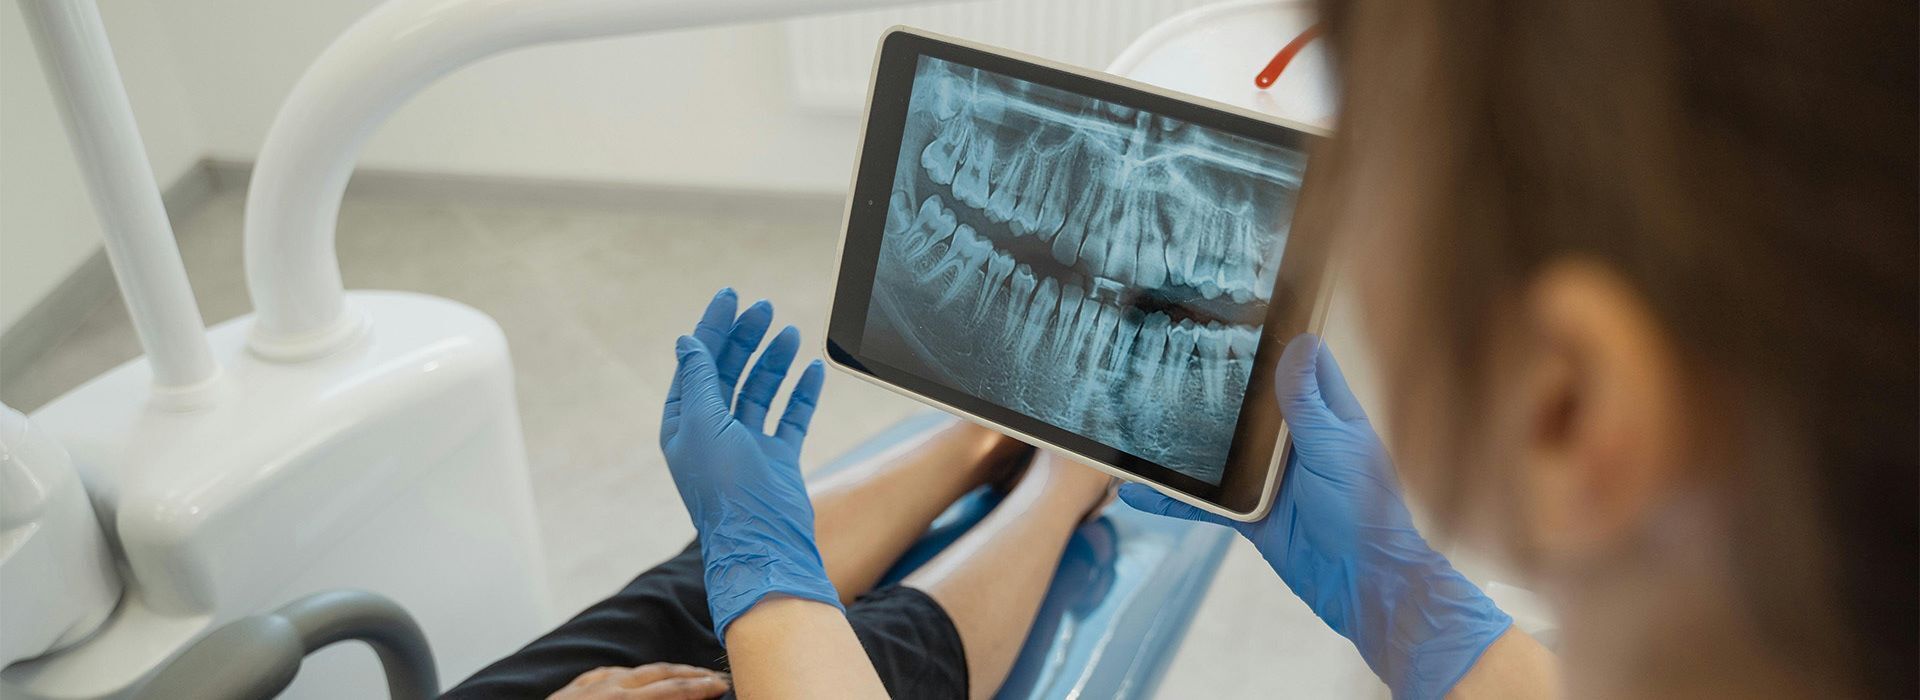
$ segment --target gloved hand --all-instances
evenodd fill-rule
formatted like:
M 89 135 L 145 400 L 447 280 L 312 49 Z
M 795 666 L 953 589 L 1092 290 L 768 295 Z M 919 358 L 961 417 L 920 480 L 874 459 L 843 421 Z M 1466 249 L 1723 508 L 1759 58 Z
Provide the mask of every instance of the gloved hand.
M 1420 536 L 1408 512 L 1389 457 L 1331 355 L 1317 336 L 1303 335 L 1290 342 L 1277 367 L 1277 395 L 1291 434 L 1292 450 L 1275 506 L 1263 520 L 1251 523 L 1228 520 L 1167 497 L 1141 484 L 1128 484 L 1119 491 L 1123 501 L 1145 512 L 1232 526 L 1250 541 L 1290 588 L 1327 624 L 1354 643 L 1365 661 L 1398 698 L 1439 698 L 1447 693 L 1513 621 Z
M 764 432 L 768 410 L 798 350 L 799 332 L 788 325 L 768 345 L 735 399 L 735 381 L 772 322 L 772 307 L 762 300 L 735 318 L 736 299 L 731 289 L 723 289 L 712 301 L 691 336 L 680 336 L 676 348 L 679 365 L 663 411 L 660 442 L 674 481 L 698 532 L 709 605 L 716 631 L 723 641 L 728 624 L 769 595 L 786 595 L 841 606 L 813 537 L 813 512 L 797 461 L 824 379 L 824 369 L 817 359 L 806 368 L 792 391 L 775 434 Z

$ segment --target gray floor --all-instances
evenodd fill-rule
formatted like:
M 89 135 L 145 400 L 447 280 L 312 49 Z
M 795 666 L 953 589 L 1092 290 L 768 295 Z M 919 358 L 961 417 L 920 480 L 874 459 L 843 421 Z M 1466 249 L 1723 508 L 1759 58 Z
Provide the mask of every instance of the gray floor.
M 732 284 L 747 299 L 772 299 L 781 321 L 797 324 L 811 338 L 824 323 L 841 208 L 839 200 L 748 199 L 715 195 L 637 195 L 622 205 L 411 193 L 405 195 L 353 192 L 340 216 L 338 244 L 347 287 L 421 291 L 458 300 L 490 313 L 506 330 L 514 356 L 517 386 L 556 609 L 573 611 L 614 590 L 638 571 L 676 552 L 692 534 L 655 445 L 655 426 L 672 365 L 672 345 L 716 288 Z M 1236 542 L 1161 690 L 1162 697 L 1351 697 L 1383 694 L 1351 647 L 1314 618 L 1247 545 Z M 182 250 L 206 320 L 216 324 L 249 311 L 241 261 L 241 190 L 228 187 L 175 223 Z M 27 412 L 139 352 L 124 310 L 117 300 L 96 310 L 73 335 L 0 387 L 0 400 Z M 918 404 L 831 372 L 805 460 L 813 465 L 850 447 L 877 428 L 919 409 Z

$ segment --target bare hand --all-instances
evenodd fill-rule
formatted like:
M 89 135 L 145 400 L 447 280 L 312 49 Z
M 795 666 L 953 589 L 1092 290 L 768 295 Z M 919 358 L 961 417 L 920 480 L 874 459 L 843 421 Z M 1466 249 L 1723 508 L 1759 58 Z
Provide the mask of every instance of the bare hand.
M 568 685 L 550 696 L 548 700 L 707 700 L 724 694 L 730 687 L 727 677 L 719 672 L 697 667 L 670 663 L 654 663 L 636 667 L 602 667 L 581 674 Z

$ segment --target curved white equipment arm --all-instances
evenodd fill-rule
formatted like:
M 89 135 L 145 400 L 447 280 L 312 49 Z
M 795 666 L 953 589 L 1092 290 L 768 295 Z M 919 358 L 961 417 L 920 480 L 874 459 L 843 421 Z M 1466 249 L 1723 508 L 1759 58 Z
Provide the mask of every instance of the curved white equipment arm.
M 325 355 L 354 340 L 363 322 L 347 312 L 333 239 L 340 202 L 360 148 L 381 123 L 427 84 L 459 68 L 507 50 L 543 43 L 786 17 L 838 10 L 904 4 L 918 0 L 391 0 L 363 18 L 332 43 L 300 79 L 272 123 L 252 177 L 245 213 L 245 260 L 250 293 L 258 316 L 249 341 L 254 353 L 291 362 Z

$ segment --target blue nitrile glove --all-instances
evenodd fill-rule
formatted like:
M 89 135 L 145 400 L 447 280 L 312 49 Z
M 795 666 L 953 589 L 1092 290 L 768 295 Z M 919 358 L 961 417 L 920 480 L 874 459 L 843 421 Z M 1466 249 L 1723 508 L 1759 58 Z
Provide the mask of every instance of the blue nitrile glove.
M 841 606 L 814 540 L 813 513 L 798 464 L 802 443 L 822 387 L 825 372 L 817 359 L 806 368 L 792 391 L 775 434 L 764 432 L 766 414 L 799 348 L 799 331 L 789 325 L 769 343 L 735 399 L 735 381 L 771 324 L 772 308 L 764 300 L 735 317 L 735 293 L 725 288 L 712 301 L 692 336 L 681 336 L 677 343 L 678 369 L 665 404 L 660 440 L 672 477 L 699 534 L 708 602 L 715 630 L 723 641 L 728 624 L 769 595 L 786 595 Z
M 1141 511 L 1232 526 L 1250 540 L 1288 586 L 1327 624 L 1354 643 L 1363 658 L 1398 698 L 1439 698 L 1446 694 L 1513 621 L 1423 539 L 1408 512 L 1389 457 L 1331 355 L 1316 336 L 1302 335 L 1290 342 L 1277 367 L 1277 396 L 1291 433 L 1293 449 L 1275 506 L 1263 520 L 1251 523 L 1232 521 L 1174 500 L 1138 483 L 1121 488 L 1121 499 Z

